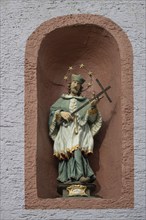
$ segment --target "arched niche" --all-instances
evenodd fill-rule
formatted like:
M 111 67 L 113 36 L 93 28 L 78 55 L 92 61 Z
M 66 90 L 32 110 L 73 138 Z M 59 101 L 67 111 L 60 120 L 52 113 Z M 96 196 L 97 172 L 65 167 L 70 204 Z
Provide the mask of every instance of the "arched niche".
M 101 16 L 91 15 L 71 15 L 56 18 L 42 24 L 30 37 L 27 42 L 26 52 L 25 73 L 25 146 L 26 194 L 26 207 L 38 207 L 55 208 L 53 205 L 54 198 L 58 201 L 61 199 L 57 193 L 56 189 L 57 185 L 56 181 L 57 173 L 57 161 L 53 156 L 52 143 L 48 135 L 48 126 L 49 108 L 60 95 L 66 92 L 67 88 L 63 79 L 69 65 L 76 66 L 82 63 L 93 72 L 94 76 L 100 80 L 104 86 L 111 85 L 111 90 L 108 92 L 112 99 L 112 103 L 109 103 L 104 97 L 99 105 L 99 109 L 102 115 L 104 123 L 100 132 L 95 139 L 94 153 L 89 159 L 97 178 L 97 193 L 104 199 L 93 202 L 95 207 L 110 207 L 111 201 L 115 201 L 116 206 L 124 205 L 123 200 L 131 198 L 128 203 L 129 207 L 133 202 L 133 154 L 132 131 L 133 127 L 132 108 L 133 103 L 132 98 L 132 55 L 131 46 L 127 37 L 119 27 L 108 19 Z M 84 205 L 74 199 L 71 208 L 85 208 Z M 57 207 L 70 207 L 68 202 L 72 199 L 68 199 L 63 206 L 58 202 Z M 94 87 L 98 93 L 100 89 L 95 83 Z M 90 89 L 84 95 L 91 97 Z M 87 81 L 89 80 L 88 76 L 84 74 Z M 131 160 L 128 159 L 129 152 Z

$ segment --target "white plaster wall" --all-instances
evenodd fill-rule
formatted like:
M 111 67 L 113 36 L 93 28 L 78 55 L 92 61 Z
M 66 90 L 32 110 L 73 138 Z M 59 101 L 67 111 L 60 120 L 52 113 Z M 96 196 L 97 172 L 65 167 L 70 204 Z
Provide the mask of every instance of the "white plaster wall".
M 146 17 L 145 12 L 145 0 L 1 0 L 1 63 L 1 220 L 30 220 L 73 219 L 83 219 L 122 220 L 143 220 L 146 218 L 145 211 L 145 173 L 146 169 L 145 164 L 145 99 L 145 85 L 146 79 L 145 74 L 145 47 L 144 49 L 145 21 Z M 54 17 L 73 13 L 87 13 L 103 15 L 111 19 L 120 26 L 127 34 L 133 46 L 134 56 L 134 118 L 135 122 L 134 127 L 135 171 L 135 205 L 134 209 L 76 210 L 25 210 L 24 205 L 24 58 L 26 41 L 29 36 L 41 23 Z

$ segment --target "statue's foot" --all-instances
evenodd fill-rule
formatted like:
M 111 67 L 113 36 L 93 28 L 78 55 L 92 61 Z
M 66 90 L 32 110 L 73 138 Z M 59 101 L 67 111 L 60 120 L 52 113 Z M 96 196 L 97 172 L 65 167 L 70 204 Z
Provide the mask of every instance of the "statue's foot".
M 90 177 L 90 183 L 94 182 L 96 179 L 95 175 L 94 175 Z
M 68 180 L 64 182 L 64 184 L 68 184 L 72 182 L 71 180 Z
M 83 176 L 78 180 L 82 183 L 89 183 L 90 181 L 90 177 L 85 177 Z

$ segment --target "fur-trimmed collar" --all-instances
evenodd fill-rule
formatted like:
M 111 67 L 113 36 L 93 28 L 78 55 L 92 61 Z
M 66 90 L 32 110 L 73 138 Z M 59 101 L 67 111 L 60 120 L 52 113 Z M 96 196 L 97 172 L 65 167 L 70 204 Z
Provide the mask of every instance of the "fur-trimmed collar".
M 70 94 L 63 94 L 61 97 L 65 99 L 70 99 L 74 98 L 78 100 L 86 100 L 88 98 L 81 96 L 74 96 Z

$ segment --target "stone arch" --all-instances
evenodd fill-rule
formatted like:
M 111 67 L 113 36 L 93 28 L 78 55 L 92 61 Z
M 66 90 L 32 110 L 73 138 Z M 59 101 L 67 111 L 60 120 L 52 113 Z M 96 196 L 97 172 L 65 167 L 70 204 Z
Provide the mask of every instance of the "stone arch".
M 67 201 L 63 206 L 58 202 L 53 203 L 51 198 L 58 198 L 56 190 L 57 160 L 53 158 L 52 143 L 48 136 L 47 120 L 49 115 L 49 107 L 65 90 L 63 78 L 68 66 L 84 63 L 106 87 L 109 83 L 112 88 L 109 93 L 112 98 L 112 104 L 108 103 L 104 98 L 99 105 L 100 110 L 104 120 L 104 124 L 99 134 L 95 139 L 94 155 L 90 158 L 92 166 L 97 176 L 98 194 L 103 197 L 102 202 L 94 201 L 94 207 L 110 207 L 111 201 L 115 201 L 114 206 L 120 207 L 124 206 L 125 198 L 129 208 L 133 203 L 133 121 L 133 115 L 132 110 L 133 106 L 132 91 L 132 52 L 131 45 L 125 33 L 114 23 L 110 20 L 102 16 L 92 15 L 67 15 L 69 16 L 58 17 L 45 22 L 32 33 L 27 42 L 25 57 L 25 144 L 26 198 L 26 207 L 42 207 L 51 208 L 60 207 L 65 208 L 69 207 Z M 84 208 L 87 206 L 74 201 L 71 208 Z M 88 91 L 85 95 L 89 96 Z

